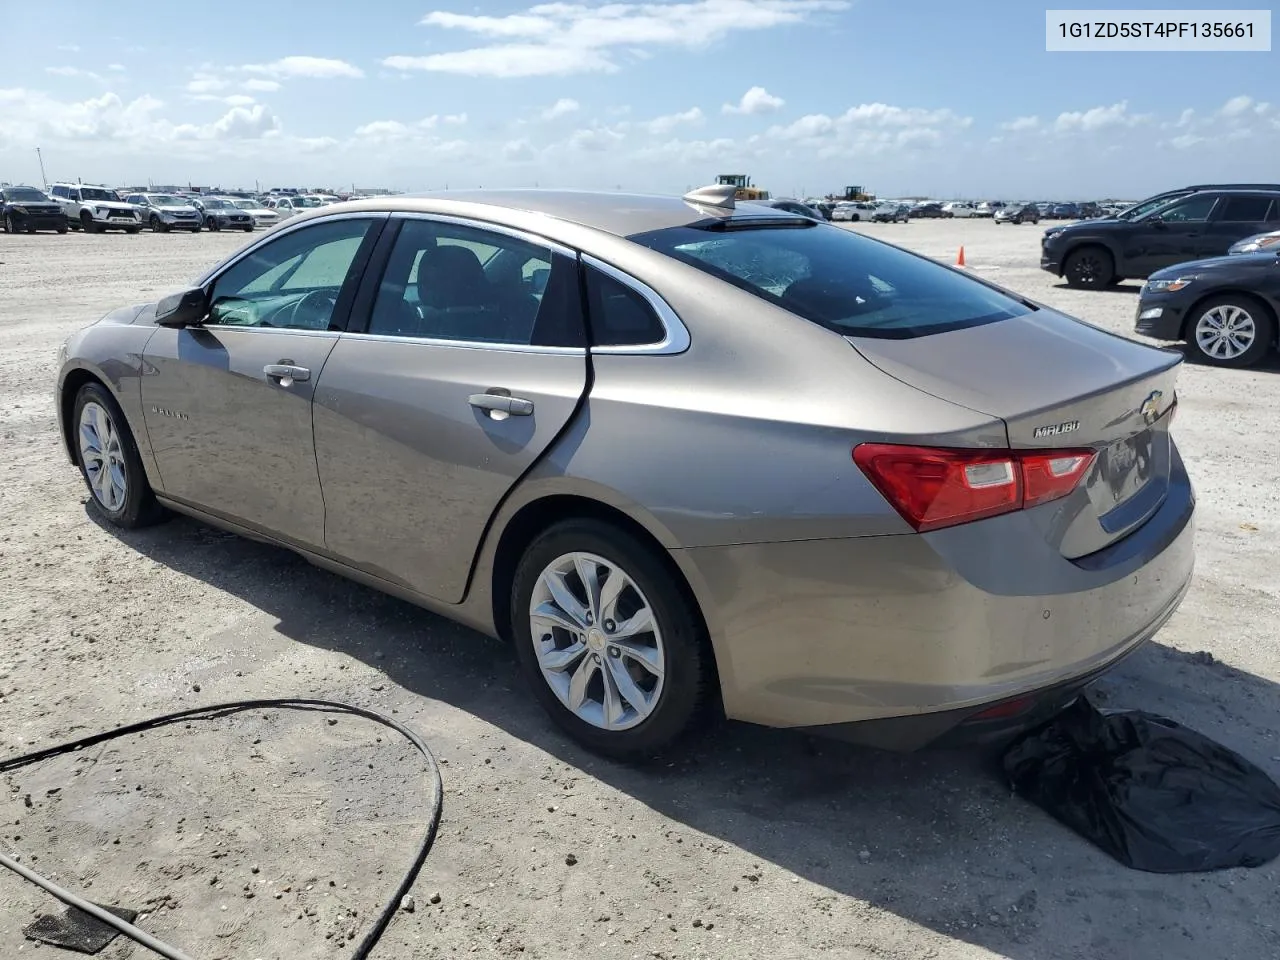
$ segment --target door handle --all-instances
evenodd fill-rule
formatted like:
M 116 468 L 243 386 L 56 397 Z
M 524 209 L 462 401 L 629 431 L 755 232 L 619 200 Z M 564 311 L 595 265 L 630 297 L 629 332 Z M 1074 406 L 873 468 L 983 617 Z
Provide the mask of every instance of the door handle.
M 490 392 L 471 395 L 467 400 L 472 407 L 485 411 L 493 419 L 504 420 L 508 416 L 531 416 L 535 410 L 533 401 L 523 398 Z
M 277 364 L 268 364 L 263 367 L 263 371 L 267 378 L 278 381 L 284 386 L 288 386 L 292 381 L 306 381 L 310 379 L 311 371 L 307 368 L 284 362 Z

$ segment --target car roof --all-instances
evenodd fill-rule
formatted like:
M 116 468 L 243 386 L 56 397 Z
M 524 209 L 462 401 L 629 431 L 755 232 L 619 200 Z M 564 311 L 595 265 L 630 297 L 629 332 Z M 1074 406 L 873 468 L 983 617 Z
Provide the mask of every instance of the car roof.
M 359 209 L 431 213 L 449 213 L 451 207 L 462 213 L 482 206 L 545 216 L 622 237 L 668 228 L 715 220 L 777 218 L 793 220 L 796 216 L 761 203 L 743 202 L 732 210 L 712 210 L 674 196 L 585 191 L 534 189 L 477 189 L 372 198 L 345 202 L 311 211 L 311 215 Z

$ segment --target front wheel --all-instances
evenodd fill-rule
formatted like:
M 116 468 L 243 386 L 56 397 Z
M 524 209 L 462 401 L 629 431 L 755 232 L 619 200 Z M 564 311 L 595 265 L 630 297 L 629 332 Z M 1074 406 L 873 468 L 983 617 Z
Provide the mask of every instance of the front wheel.
M 56 227 L 56 232 L 61 235 L 67 234 L 68 230 L 68 226 L 64 224 Z
M 86 234 L 96 233 L 99 232 L 99 227 L 93 219 L 92 215 L 85 211 L 80 214 L 81 227 Z
M 78 464 L 91 496 L 94 507 L 113 525 L 131 529 L 149 525 L 164 519 L 165 512 L 157 502 L 144 470 L 135 441 L 121 408 L 105 387 L 98 383 L 89 383 L 82 387 L 76 397 L 73 413 Z
M 1190 318 L 1187 339 L 1194 357 L 1202 362 L 1222 367 L 1241 368 L 1255 365 L 1263 358 L 1276 337 L 1275 319 L 1262 302 L 1243 294 L 1231 294 L 1211 299 L 1198 306 Z
M 652 549 L 617 527 L 594 520 L 570 520 L 552 526 L 529 546 L 516 571 L 511 590 L 512 630 L 519 660 L 537 698 L 558 724 L 577 741 L 598 752 L 618 759 L 638 759 L 658 754 L 689 732 L 704 709 L 714 672 L 700 614 L 672 571 Z
M 124 228 L 126 233 L 131 235 L 138 234 L 141 230 L 141 226 L 136 226 L 132 227 L 128 227 Z
M 157 215 L 153 215 L 150 219 L 149 224 L 152 231 L 156 233 L 168 232 L 168 227 Z
M 1063 275 L 1071 287 L 1083 289 L 1102 289 L 1109 285 L 1115 275 L 1114 260 L 1108 251 L 1100 247 L 1084 247 L 1069 254 L 1064 263 Z
M 19 232 L 16 222 L 12 214 L 5 214 L 4 219 L 4 231 L 9 234 L 15 234 Z

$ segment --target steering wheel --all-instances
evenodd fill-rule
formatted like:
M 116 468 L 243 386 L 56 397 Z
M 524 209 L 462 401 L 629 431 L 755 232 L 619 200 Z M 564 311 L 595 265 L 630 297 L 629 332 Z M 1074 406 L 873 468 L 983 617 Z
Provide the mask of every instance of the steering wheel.
M 306 329 L 327 329 L 336 305 L 336 297 L 326 290 L 314 290 L 309 292 L 295 302 L 292 308 L 287 326 Z

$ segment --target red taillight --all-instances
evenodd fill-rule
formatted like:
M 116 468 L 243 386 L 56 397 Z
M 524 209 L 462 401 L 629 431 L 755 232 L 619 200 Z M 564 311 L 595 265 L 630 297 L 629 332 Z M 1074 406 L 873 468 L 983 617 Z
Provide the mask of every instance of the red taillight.
M 872 443 L 858 445 L 853 451 L 853 458 L 870 480 L 912 527 L 919 532 L 951 526 L 1014 511 L 1063 497 L 1074 489 L 1096 457 L 1093 450 L 1018 451 L 1004 450 L 961 450 Z

